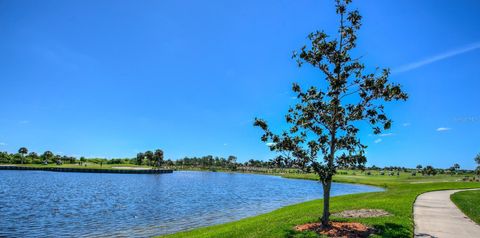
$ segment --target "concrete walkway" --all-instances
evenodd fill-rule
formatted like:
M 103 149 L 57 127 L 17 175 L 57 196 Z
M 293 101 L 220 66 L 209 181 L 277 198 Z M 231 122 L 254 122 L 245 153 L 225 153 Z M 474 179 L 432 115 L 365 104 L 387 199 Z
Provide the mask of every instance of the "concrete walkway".
M 480 238 L 480 226 L 475 223 L 462 213 L 450 199 L 450 195 L 456 192 L 465 190 L 446 190 L 444 191 L 437 191 L 425 193 L 418 196 L 414 204 L 415 237 L 430 238 L 446 238 L 450 237 L 469 238 Z

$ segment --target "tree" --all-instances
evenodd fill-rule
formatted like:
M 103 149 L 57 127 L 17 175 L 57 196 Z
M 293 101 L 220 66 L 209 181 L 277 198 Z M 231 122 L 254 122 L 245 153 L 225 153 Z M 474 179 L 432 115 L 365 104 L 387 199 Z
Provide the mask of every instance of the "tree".
M 361 25 L 361 16 L 357 10 L 347 12 L 347 8 L 352 0 L 336 0 L 336 12 L 339 16 L 338 38 L 332 38 L 322 31 L 313 32 L 307 37 L 311 42 L 310 46 L 304 46 L 299 53 L 294 52 L 294 57 L 300 67 L 306 62 L 323 73 L 324 81 L 316 86 L 311 86 L 306 90 L 302 89 L 299 84 L 293 83 L 292 90 L 297 96 L 298 103 L 289 109 L 285 117 L 289 130 L 284 131 L 280 134 L 275 134 L 270 130 L 266 121 L 256 118 L 253 126 L 259 126 L 264 132 L 261 138 L 263 142 L 269 142 L 269 148 L 273 151 L 282 153 L 286 151 L 290 152 L 296 163 L 303 163 L 308 162 L 319 176 L 323 189 L 324 205 L 321 220 L 323 226 L 329 226 L 330 206 L 330 192 L 333 176 L 337 171 L 337 167 L 344 167 L 364 165 L 366 160 L 364 151 L 366 147 L 357 136 L 360 122 L 371 125 L 374 134 L 380 134 L 383 130 L 387 130 L 391 127 L 392 121 L 388 119 L 384 111 L 383 101 L 406 100 L 407 96 L 398 84 L 393 84 L 388 81 L 390 70 L 385 69 L 371 73 L 365 73 L 365 66 L 360 62 L 360 58 L 352 58 L 349 53 L 356 47 L 357 33 Z
M 153 155 L 153 162 L 154 162 L 153 166 L 157 168 L 157 169 L 160 168 L 163 163 L 164 157 L 164 153 L 161 149 L 157 149 L 157 151 L 156 149 Z
M 148 164 L 148 165 L 152 166 L 153 154 L 153 152 L 151 151 L 147 151 L 144 153 L 146 160 L 147 158 Z
M 138 165 L 142 165 L 143 163 L 143 159 L 144 161 L 145 155 L 142 153 L 137 153 L 136 158 L 136 164 Z
M 48 161 L 54 156 L 52 152 L 50 151 L 45 151 L 42 156 L 44 160 L 44 164 L 48 164 Z
M 18 153 L 21 154 L 21 162 L 23 165 L 25 156 L 28 152 L 28 149 L 25 147 L 21 147 L 20 149 L 19 147 Z
M 474 158 L 476 159 L 474 159 L 478 166 L 477 165 L 476 171 L 477 175 L 480 175 L 480 153 Z
M 433 176 L 437 174 L 437 170 L 436 170 L 431 166 L 429 165 L 427 166 L 423 169 L 422 174 L 430 175 L 434 175 Z
M 54 160 L 57 165 L 61 165 L 62 163 L 62 157 L 59 155 L 55 155 L 54 158 Z
M 418 170 L 420 170 L 424 167 L 423 166 L 419 164 L 419 165 L 416 166 L 417 171 Z
M 227 160 L 228 164 L 228 168 L 233 171 L 235 171 L 237 167 L 237 162 L 236 164 L 237 158 L 238 157 L 231 155 L 230 155 Z
M 32 159 L 37 159 L 38 158 L 38 154 L 35 152 L 31 152 L 26 156 L 29 157 Z
M 460 165 L 456 163 L 451 167 L 450 166 L 449 170 L 452 176 L 457 171 L 460 169 Z

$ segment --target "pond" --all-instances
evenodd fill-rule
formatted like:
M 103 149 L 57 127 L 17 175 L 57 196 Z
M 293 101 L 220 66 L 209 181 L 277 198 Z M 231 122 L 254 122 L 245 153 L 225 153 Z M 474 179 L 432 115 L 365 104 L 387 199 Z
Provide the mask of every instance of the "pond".
M 0 170 L 0 237 L 109 237 L 113 236 L 134 237 L 146 237 L 165 234 L 232 221 L 268 212 L 286 205 L 322 198 L 322 185 L 315 181 L 288 179 L 275 176 L 233 173 L 177 171 L 171 174 L 152 175 L 148 174 L 67 173 L 38 171 L 12 171 Z M 332 195 L 377 191 L 382 189 L 370 186 L 335 183 L 332 187 Z

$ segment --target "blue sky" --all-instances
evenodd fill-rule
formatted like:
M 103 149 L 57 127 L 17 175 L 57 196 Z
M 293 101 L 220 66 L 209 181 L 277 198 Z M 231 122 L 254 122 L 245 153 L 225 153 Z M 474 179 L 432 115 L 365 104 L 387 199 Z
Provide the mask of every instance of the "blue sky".
M 313 82 L 322 78 L 320 73 L 309 67 L 297 68 L 290 54 L 306 43 L 306 34 L 319 28 L 335 34 L 337 21 L 331 1 L 309 0 L 213 1 L 10 1 L 0 0 L 0 150 L 15 152 L 21 145 L 38 152 L 48 150 L 68 155 L 108 157 L 131 157 L 140 151 L 162 148 L 168 158 L 211 154 L 220 156 L 237 155 L 241 161 L 252 159 L 269 159 L 273 156 L 259 139 L 262 131 L 252 126 L 253 117 L 262 117 L 279 129 L 283 127 L 283 115 L 294 102 L 290 88 L 292 82 Z M 362 128 L 361 139 L 369 146 L 367 153 L 369 164 L 411 166 L 430 164 L 439 167 L 447 167 L 457 162 L 464 168 L 474 168 L 473 157 L 480 152 L 480 79 L 478 75 L 480 60 L 480 3 L 476 1 L 369 1 L 354 2 L 364 18 L 356 52 L 368 67 L 390 67 L 394 72 L 390 79 L 402 84 L 411 97 L 406 103 L 389 103 L 387 108 L 394 122 L 393 128 L 382 136 L 372 136 L 368 128 Z

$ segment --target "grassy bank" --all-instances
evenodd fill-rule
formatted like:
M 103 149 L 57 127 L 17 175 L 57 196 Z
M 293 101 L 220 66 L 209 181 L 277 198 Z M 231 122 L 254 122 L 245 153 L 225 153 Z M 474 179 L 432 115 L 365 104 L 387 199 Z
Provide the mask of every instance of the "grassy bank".
M 332 217 L 333 220 L 342 221 L 357 221 L 374 227 L 378 230 L 377 237 L 413 237 L 413 217 L 412 213 L 414 201 L 419 194 L 430 191 L 449 189 L 472 188 L 480 187 L 480 182 L 459 182 L 463 176 L 440 175 L 436 176 L 411 176 L 406 173 L 402 173 L 398 176 L 364 175 L 336 175 L 334 181 L 338 182 L 357 183 L 381 186 L 387 189 L 383 192 L 367 193 L 341 196 L 332 198 L 331 208 L 333 213 L 344 210 L 366 208 L 383 209 L 392 214 L 392 216 L 373 218 L 343 219 Z M 266 214 L 244 219 L 234 222 L 191 230 L 166 236 L 167 237 L 317 237 L 316 234 L 295 232 L 292 228 L 296 225 L 317 221 L 321 213 L 322 205 L 321 199 L 303 203 L 285 207 Z M 285 174 L 284 177 L 302 179 L 317 179 L 316 174 Z M 292 196 L 296 192 L 292 191 Z
M 465 191 L 456 193 L 451 195 L 451 199 L 463 213 L 465 213 L 467 216 L 478 224 L 480 224 L 480 190 L 475 190 L 473 191 Z

